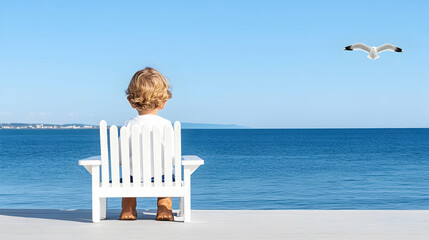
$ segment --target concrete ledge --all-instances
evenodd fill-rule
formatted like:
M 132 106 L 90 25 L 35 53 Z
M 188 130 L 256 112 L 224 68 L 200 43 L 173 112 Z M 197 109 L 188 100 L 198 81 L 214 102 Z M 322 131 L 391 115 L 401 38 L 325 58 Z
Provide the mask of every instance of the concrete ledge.
M 117 221 L 120 210 L 108 210 L 108 219 L 95 223 L 91 223 L 91 210 L 0 209 L 0 231 L 2 239 L 128 239 L 254 239 L 414 239 L 429 239 L 429 210 L 193 210 L 192 223 L 172 222 L 154 222 L 155 210 L 139 210 L 139 221 Z

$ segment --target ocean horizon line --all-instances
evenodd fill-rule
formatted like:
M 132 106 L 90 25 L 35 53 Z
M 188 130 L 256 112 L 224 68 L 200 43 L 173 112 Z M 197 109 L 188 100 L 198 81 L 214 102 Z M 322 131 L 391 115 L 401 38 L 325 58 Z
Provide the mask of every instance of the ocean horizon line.
M 351 130 L 355 129 L 359 130 L 370 129 L 429 129 L 429 126 L 425 127 L 252 127 L 242 126 L 234 124 L 222 124 L 200 123 L 190 123 L 182 122 L 182 129 L 198 129 L 205 130 L 203 129 L 211 130 L 221 129 L 228 130 L 290 130 L 346 130 L 350 129 Z M 0 123 L 0 129 L 21 130 L 29 130 L 33 129 L 38 130 L 55 129 L 59 130 L 64 129 L 98 129 L 98 125 L 81 123 L 68 123 L 64 124 L 42 123 Z M 116 126 L 120 127 L 123 125 L 118 125 Z

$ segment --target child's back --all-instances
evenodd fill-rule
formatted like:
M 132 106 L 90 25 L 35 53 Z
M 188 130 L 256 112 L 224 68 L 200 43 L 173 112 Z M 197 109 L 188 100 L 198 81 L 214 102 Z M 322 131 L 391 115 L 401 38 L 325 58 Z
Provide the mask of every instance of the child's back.
M 137 125 L 141 127 L 144 125 L 152 126 L 154 126 L 158 127 L 161 131 L 162 133 L 164 126 L 172 126 L 172 122 L 160 116 L 156 115 L 147 114 L 145 115 L 139 115 L 133 118 L 126 121 L 124 125 L 125 126 L 130 130 L 133 125 Z
M 126 121 L 124 125 L 124 126 L 128 128 L 129 132 L 131 132 L 131 130 L 132 126 L 136 125 L 140 127 L 147 126 L 150 128 L 148 129 L 153 129 L 153 127 L 157 127 L 160 131 L 161 141 L 162 145 L 164 145 L 165 138 L 163 134 L 164 127 L 166 126 L 172 129 L 172 122 L 160 116 L 156 115 L 146 114 L 148 115 L 139 115 L 133 118 Z M 161 164 L 162 172 L 165 172 L 165 168 L 164 164 L 163 159 L 164 156 L 162 154 L 162 160 Z M 154 175 L 153 168 L 151 168 L 151 176 L 153 179 Z M 154 166 L 154 160 L 152 155 L 151 166 Z M 133 167 L 131 163 L 130 168 L 131 172 L 134 172 Z M 174 147 L 172 144 L 172 152 L 174 152 Z M 174 166 L 174 162 L 172 158 L 172 163 Z M 132 158 L 131 154 L 131 150 L 130 153 L 130 158 Z M 130 137 L 130 144 L 131 142 L 131 134 Z M 131 143 L 130 146 L 130 151 L 131 149 Z M 132 159 L 130 162 L 132 163 Z

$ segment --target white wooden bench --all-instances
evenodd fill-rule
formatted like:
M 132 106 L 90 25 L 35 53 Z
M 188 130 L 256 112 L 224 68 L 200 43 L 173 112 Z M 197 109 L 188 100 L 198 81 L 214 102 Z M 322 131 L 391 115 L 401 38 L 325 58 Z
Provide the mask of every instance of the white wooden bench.
M 164 127 L 162 135 L 160 128 L 147 126 L 139 127 L 135 125 L 131 128 L 131 132 L 125 127 L 120 128 L 120 139 L 118 135 L 118 128 L 114 125 L 110 127 L 109 140 L 108 142 L 107 123 L 103 119 L 100 123 L 100 139 L 101 155 L 88 158 L 79 161 L 79 165 L 84 166 L 92 176 L 92 222 L 99 222 L 100 218 L 105 219 L 107 208 L 107 198 L 116 197 L 178 197 L 180 209 L 176 217 L 182 217 L 184 222 L 191 222 L 191 175 L 199 166 L 204 164 L 203 160 L 196 156 L 181 156 L 181 126 L 179 122 L 175 122 L 173 127 Z M 182 165 L 183 167 L 183 181 L 182 178 Z M 131 183 L 130 176 L 134 179 Z M 173 172 L 175 180 L 173 182 Z

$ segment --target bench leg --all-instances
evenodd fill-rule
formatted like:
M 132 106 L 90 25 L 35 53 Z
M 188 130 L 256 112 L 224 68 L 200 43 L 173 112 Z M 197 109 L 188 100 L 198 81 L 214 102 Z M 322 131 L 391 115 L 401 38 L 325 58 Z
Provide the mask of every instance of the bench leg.
M 100 167 L 98 166 L 94 167 L 94 165 L 91 169 L 92 179 L 92 218 L 93 222 L 100 222 L 100 207 L 101 199 L 98 194 L 99 189 L 100 185 Z
M 93 222 L 100 222 L 100 204 L 101 202 L 99 197 L 93 196 L 92 199 L 92 218 Z
M 191 220 L 191 180 L 190 175 L 191 177 L 191 173 L 190 169 L 186 169 L 185 167 L 184 172 L 184 179 L 185 193 L 183 199 L 183 216 L 184 222 L 190 222 Z
M 191 210 L 190 193 L 189 195 L 184 197 L 183 200 L 183 216 L 184 222 L 190 222 L 191 220 Z
M 183 217 L 184 213 L 184 197 L 179 197 L 179 209 L 180 211 L 178 217 Z
M 107 198 L 100 198 L 100 218 L 102 219 L 106 219 L 107 213 Z

